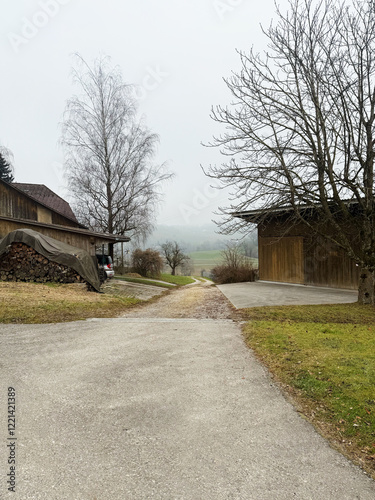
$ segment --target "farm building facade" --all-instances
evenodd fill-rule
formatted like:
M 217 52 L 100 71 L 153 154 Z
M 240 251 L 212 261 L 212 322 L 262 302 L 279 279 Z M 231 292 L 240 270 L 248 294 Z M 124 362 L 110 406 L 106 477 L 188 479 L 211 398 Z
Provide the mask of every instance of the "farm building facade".
M 130 241 L 129 237 L 91 231 L 78 222 L 68 203 L 44 185 L 36 184 L 8 183 L 0 179 L 0 239 L 16 229 L 28 228 L 73 246 L 87 251 L 90 255 L 94 256 L 97 248 L 104 244 Z
M 359 268 L 353 260 L 348 257 L 344 250 L 322 236 L 313 233 L 309 227 L 302 222 L 296 222 L 290 209 L 286 208 L 267 212 L 258 210 L 239 212 L 232 215 L 257 225 L 258 233 L 259 259 L 259 280 L 270 281 L 337 288 L 358 289 L 360 272 Z

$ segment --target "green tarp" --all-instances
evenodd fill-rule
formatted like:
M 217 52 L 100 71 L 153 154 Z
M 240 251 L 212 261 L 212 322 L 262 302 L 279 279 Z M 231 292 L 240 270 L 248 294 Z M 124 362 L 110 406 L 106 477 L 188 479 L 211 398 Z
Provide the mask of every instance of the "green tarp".
M 98 292 L 100 288 L 100 282 L 96 265 L 94 258 L 90 256 L 88 252 L 52 238 L 30 229 L 17 229 L 11 232 L 0 241 L 0 256 L 6 252 L 8 246 L 15 242 L 23 243 L 33 248 L 37 252 L 51 261 L 58 263 L 73 269 Z

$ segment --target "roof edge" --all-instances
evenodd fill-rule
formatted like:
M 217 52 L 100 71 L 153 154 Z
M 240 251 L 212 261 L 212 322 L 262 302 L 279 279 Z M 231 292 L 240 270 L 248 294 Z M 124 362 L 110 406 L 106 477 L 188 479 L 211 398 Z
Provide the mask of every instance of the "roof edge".
M 42 227 L 56 230 L 65 232 L 69 232 L 93 237 L 115 243 L 120 242 L 129 242 L 131 237 L 107 233 L 100 233 L 92 231 L 86 228 L 81 228 L 44 223 L 27 219 L 17 219 L 9 217 L 0 216 L 0 220 L 2 220 L 24 224 L 30 226 Z

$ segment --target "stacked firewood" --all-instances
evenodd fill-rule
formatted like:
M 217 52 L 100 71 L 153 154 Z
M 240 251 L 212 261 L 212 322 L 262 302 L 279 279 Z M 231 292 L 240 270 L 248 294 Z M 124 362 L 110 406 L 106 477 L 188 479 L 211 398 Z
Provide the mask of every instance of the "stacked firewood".
M 0 281 L 7 281 L 37 282 L 42 283 L 47 282 L 70 283 L 82 283 L 86 281 L 74 270 L 68 267 L 51 261 L 37 252 L 32 248 L 22 243 L 12 243 L 6 252 L 0 258 Z

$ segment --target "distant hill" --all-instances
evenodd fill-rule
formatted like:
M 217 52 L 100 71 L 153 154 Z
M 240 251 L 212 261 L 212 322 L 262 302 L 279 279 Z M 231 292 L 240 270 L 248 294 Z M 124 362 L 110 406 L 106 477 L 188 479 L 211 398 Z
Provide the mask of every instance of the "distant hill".
M 144 248 L 151 247 L 156 248 L 161 244 L 167 241 L 177 241 L 182 248 L 188 253 L 197 251 L 220 250 L 224 248 L 228 243 L 236 241 L 240 236 L 226 236 L 217 234 L 218 228 L 214 223 L 200 226 L 173 226 L 161 225 L 157 226 L 155 230 L 143 246 Z

